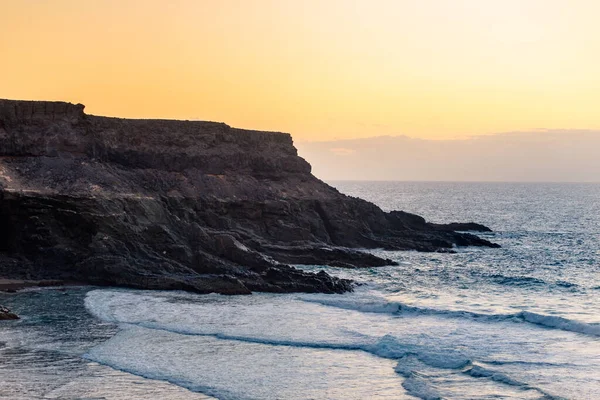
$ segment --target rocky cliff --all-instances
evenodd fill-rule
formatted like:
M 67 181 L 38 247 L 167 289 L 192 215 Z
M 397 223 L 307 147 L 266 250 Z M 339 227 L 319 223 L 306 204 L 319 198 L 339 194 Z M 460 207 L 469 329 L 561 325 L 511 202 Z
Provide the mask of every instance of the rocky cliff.
M 297 155 L 290 134 L 236 129 L 221 123 L 162 120 L 131 120 L 85 115 L 84 106 L 61 102 L 0 101 L 0 276 L 24 279 L 68 279 L 92 283 L 155 289 L 182 289 L 200 292 L 247 293 L 254 291 L 344 292 L 351 289 L 351 283 L 325 274 L 308 274 L 286 264 L 324 264 L 350 267 L 381 266 L 391 262 L 353 248 L 413 249 L 423 251 L 444 251 L 456 246 L 496 246 L 474 235 L 456 232 L 452 229 L 486 228 L 476 225 L 434 225 L 417 216 L 402 212 L 386 213 L 371 203 L 344 195 L 313 176 L 310 165 Z

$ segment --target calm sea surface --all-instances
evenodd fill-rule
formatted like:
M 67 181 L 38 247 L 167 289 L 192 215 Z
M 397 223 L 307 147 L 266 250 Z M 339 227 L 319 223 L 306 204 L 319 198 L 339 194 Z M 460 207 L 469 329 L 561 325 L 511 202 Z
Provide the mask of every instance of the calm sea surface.
M 236 297 L 111 289 L 83 288 L 27 291 L 14 294 L 0 294 L 0 301 L 24 317 L 19 322 L 0 322 L 0 399 L 121 399 L 140 398 L 181 399 L 416 399 L 600 399 L 600 184 L 429 183 L 381 182 L 330 182 L 342 192 L 369 200 L 388 210 L 399 209 L 419 214 L 434 222 L 473 221 L 490 226 L 495 232 L 483 236 L 502 245 L 501 249 L 457 248 L 457 254 L 374 251 L 399 262 L 401 266 L 354 270 L 304 265 L 305 270 L 321 270 L 364 283 L 356 292 L 344 295 L 264 294 Z

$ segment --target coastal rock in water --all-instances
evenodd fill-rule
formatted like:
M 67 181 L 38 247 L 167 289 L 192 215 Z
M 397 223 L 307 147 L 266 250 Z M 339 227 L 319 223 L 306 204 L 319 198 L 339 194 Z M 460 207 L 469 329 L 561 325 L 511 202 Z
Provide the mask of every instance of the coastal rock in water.
M 5 307 L 0 305 L 0 320 L 15 320 L 20 318 L 16 315 L 17 314 L 12 313 L 9 309 Z
M 483 225 L 476 223 L 471 222 L 469 223 L 460 223 L 438 224 L 431 224 L 440 230 L 451 231 L 460 231 L 483 232 L 492 232 L 491 229 Z
M 252 291 L 288 292 L 295 291 L 337 293 L 352 290 L 352 282 L 320 273 L 306 273 L 286 264 L 306 264 L 360 267 L 388 265 L 392 262 L 355 249 L 376 248 L 395 250 L 447 251 L 456 245 L 497 246 L 474 235 L 454 232 L 451 226 L 434 225 L 413 214 L 398 212 L 386 213 L 372 203 L 344 195 L 312 175 L 310 165 L 298 155 L 289 134 L 236 129 L 222 123 L 161 120 L 130 120 L 86 115 L 81 104 L 0 100 L 0 276 L 23 279 L 55 279 L 152 289 L 180 289 L 206 293 L 246 294 Z

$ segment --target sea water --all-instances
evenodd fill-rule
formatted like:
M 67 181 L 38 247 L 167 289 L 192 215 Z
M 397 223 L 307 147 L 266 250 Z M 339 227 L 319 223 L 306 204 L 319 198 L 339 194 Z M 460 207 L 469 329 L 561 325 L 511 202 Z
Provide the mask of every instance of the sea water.
M 36 290 L 0 295 L 0 301 L 24 317 L 18 322 L 0 322 L 0 398 L 23 399 L 103 398 L 220 399 L 561 399 L 600 399 L 600 184 L 422 183 L 388 182 L 332 182 L 342 192 L 370 200 L 387 210 L 399 209 L 423 215 L 432 222 L 472 221 L 486 224 L 495 231 L 480 235 L 502 245 L 502 249 L 456 248 L 456 254 L 373 251 L 399 262 L 400 266 L 349 270 L 321 266 L 303 266 L 306 270 L 324 271 L 362 283 L 355 292 L 342 295 L 302 294 L 257 294 L 250 296 L 197 295 L 183 292 L 144 291 L 104 288 L 77 288 L 66 290 Z

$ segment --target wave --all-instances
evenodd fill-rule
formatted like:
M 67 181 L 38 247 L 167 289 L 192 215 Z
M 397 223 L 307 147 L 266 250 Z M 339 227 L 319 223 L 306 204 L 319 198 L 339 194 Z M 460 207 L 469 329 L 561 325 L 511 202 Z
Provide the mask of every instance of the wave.
M 154 327 L 149 329 L 146 324 L 138 323 L 134 324 L 122 324 L 122 331 L 107 342 L 91 349 L 82 357 L 125 372 L 151 379 L 163 380 L 190 390 L 225 399 L 240 399 L 237 394 L 218 389 L 208 384 L 201 384 L 195 380 L 184 379 L 177 372 L 172 369 L 163 370 L 147 363 L 142 364 L 134 357 L 124 357 L 119 351 L 119 345 L 132 346 L 121 342 L 131 340 L 152 340 L 147 331 L 160 331 L 172 334 L 207 337 L 224 340 L 240 341 L 245 343 L 262 344 L 273 346 L 286 346 L 302 348 L 363 351 L 387 359 L 399 360 L 399 364 L 405 359 L 414 359 L 423 365 L 429 366 L 440 369 L 462 369 L 471 362 L 458 354 L 444 353 L 436 354 L 428 351 L 424 348 L 418 349 L 401 343 L 394 337 L 387 335 L 371 343 L 327 343 L 268 339 L 244 336 L 220 334 L 196 333 L 185 330 Z M 442 399 L 437 391 L 429 384 L 425 375 L 421 376 L 418 372 L 413 371 L 405 376 L 405 380 L 402 385 L 411 395 L 426 400 Z M 394 369 L 401 375 L 400 368 Z M 116 347 L 112 342 L 117 343 Z
M 470 274 L 475 277 L 477 277 L 494 284 L 504 286 L 510 286 L 524 288 L 534 288 L 539 287 L 561 289 L 569 289 L 570 292 L 575 291 L 586 290 L 586 288 L 575 283 L 562 280 L 558 280 L 554 282 L 535 277 L 522 275 L 513 275 L 515 276 L 493 273 L 495 274 L 488 274 L 477 271 L 472 271 Z
M 265 345 L 353 351 L 363 351 L 382 358 L 398 360 L 395 371 L 406 379 L 402 385 L 408 393 L 423 400 L 436 400 L 444 398 L 439 391 L 429 383 L 427 374 L 418 373 L 417 366 L 431 367 L 440 370 L 457 370 L 474 378 L 486 378 L 504 384 L 518 387 L 524 390 L 535 390 L 542 394 L 546 400 L 562 399 L 530 385 L 513 379 L 506 375 L 477 365 L 460 353 L 452 350 L 440 351 L 430 351 L 425 346 L 419 347 L 402 343 L 395 336 L 387 335 L 373 342 L 353 343 L 338 343 L 269 339 L 257 337 L 216 333 L 199 333 L 191 330 L 161 327 L 151 323 L 125 324 L 147 329 L 164 331 L 183 335 L 211 337 L 218 339 Z M 209 390 L 185 383 L 184 387 L 212 395 L 217 394 Z M 406 361 L 411 359 L 417 360 L 418 365 L 413 362 L 406 365 Z M 88 354 L 86 358 L 93 359 Z M 537 364 L 533 363 L 522 362 L 526 364 Z M 170 383 L 181 384 L 181 382 L 174 382 Z
M 195 379 L 190 379 L 185 376 L 181 376 L 169 369 L 157 368 L 150 363 L 140 363 L 136 357 L 129 357 L 125 358 L 121 355 L 125 352 L 118 351 L 119 347 L 119 341 L 127 342 L 127 338 L 123 340 L 122 336 L 128 334 L 128 329 L 124 329 L 115 336 L 106 342 L 90 349 L 89 351 L 81 356 L 83 359 L 95 362 L 99 364 L 107 366 L 115 370 L 142 377 L 146 379 L 162 381 L 187 389 L 193 392 L 200 393 L 211 399 L 232 400 L 251 400 L 247 397 L 242 397 L 238 394 L 223 388 L 218 389 L 210 385 L 205 384 L 199 380 Z M 116 342 L 117 351 L 111 347 Z
M 447 374 L 466 374 L 473 378 L 485 378 L 501 384 L 517 386 L 525 390 L 536 389 L 509 377 L 474 365 L 474 360 L 451 343 L 433 346 L 426 342 L 403 341 L 399 338 L 390 334 L 382 336 L 360 334 L 350 331 L 351 336 L 341 337 L 325 337 L 317 338 L 310 336 L 297 338 L 270 336 L 269 332 L 251 333 L 225 332 L 215 329 L 208 324 L 187 324 L 177 319 L 165 320 L 155 313 L 170 302 L 165 298 L 153 298 L 151 302 L 148 297 L 115 292 L 97 292 L 94 296 L 89 292 L 85 302 L 86 308 L 100 319 L 120 324 L 122 330 L 140 329 L 148 331 L 161 331 L 180 335 L 208 337 L 221 340 L 234 341 L 272 346 L 285 346 L 301 348 L 326 349 L 341 351 L 362 351 L 378 357 L 397 361 L 395 372 L 404 377 L 402 385 L 407 392 L 416 397 L 429 400 L 443 398 L 443 390 L 436 387 L 436 379 Z M 424 312 L 422 309 L 388 302 L 352 303 L 338 299 L 318 299 L 304 300 L 341 308 L 355 309 L 359 307 L 361 311 L 385 313 L 394 313 L 402 310 L 408 312 Z M 184 382 L 163 377 L 154 378 L 166 380 L 192 390 L 214 395 L 208 388 L 195 386 L 193 382 Z M 92 349 L 86 357 L 98 362 L 103 362 Z M 152 319 L 141 318 L 136 311 L 141 311 L 145 315 L 152 311 Z M 132 373 L 149 377 L 147 370 Z M 440 310 L 426 309 L 425 312 L 444 313 Z M 475 355 L 480 362 L 488 363 Z M 164 315 L 173 315 L 170 310 Z M 115 367 L 105 360 L 106 365 Z
M 561 400 L 564 398 L 553 395 L 537 387 L 532 386 L 528 384 L 514 379 L 503 373 L 486 368 L 477 364 L 473 364 L 463 372 L 475 378 L 484 378 L 508 385 L 518 387 L 524 390 L 533 390 L 538 392 L 543 395 L 543 400 Z
M 442 394 L 436 389 L 424 378 L 416 374 L 405 377 L 405 380 L 402 385 L 405 390 L 411 395 L 420 399 L 425 400 L 439 400 L 443 399 Z
M 445 397 L 432 385 L 429 378 L 437 376 L 436 374 L 429 371 L 426 373 L 419 372 L 427 369 L 421 364 L 432 365 L 429 363 L 423 363 L 422 358 L 409 355 L 400 359 L 394 370 L 406 379 L 402 386 L 412 395 L 425 400 L 437 400 Z M 438 368 L 460 370 L 459 372 L 470 376 L 474 378 L 484 378 L 501 384 L 515 387 L 521 390 L 530 390 L 535 391 L 542 395 L 544 400 L 559 400 L 563 398 L 551 394 L 538 387 L 514 379 L 504 373 L 487 368 L 478 363 L 467 360 L 466 362 L 453 365 L 437 365 Z M 522 362 L 529 365 L 536 365 L 537 363 Z M 438 376 L 445 377 L 438 374 Z
M 425 346 L 420 347 L 402 343 L 395 336 L 387 335 L 370 343 L 333 343 L 268 339 L 256 337 L 223 334 L 195 333 L 189 330 L 173 329 L 162 327 L 149 327 L 155 324 L 139 323 L 122 325 L 125 330 L 134 329 L 145 329 L 151 331 L 160 331 L 182 335 L 211 337 L 216 339 L 238 341 L 247 343 L 319 349 L 326 349 L 348 351 L 363 351 L 384 358 L 398 360 L 394 371 L 404 378 L 402 385 L 405 390 L 411 395 L 424 400 L 436 400 L 444 398 L 443 394 L 431 381 L 431 377 L 443 377 L 445 373 L 463 373 L 474 378 L 486 378 L 500 383 L 518 387 L 524 390 L 535 390 L 544 395 L 549 399 L 560 399 L 546 393 L 540 389 L 517 381 L 505 375 L 473 365 L 472 361 L 460 353 L 453 350 L 439 351 L 431 351 Z M 143 368 L 128 366 L 113 362 L 100 351 L 94 348 L 85 354 L 84 358 L 130 373 L 152 379 L 163 380 L 194 391 L 221 398 L 237 398 L 236 396 L 211 387 L 182 379 L 176 379 L 160 372 L 152 373 L 148 365 Z M 419 372 L 430 367 L 438 372 L 436 374 Z M 136 360 L 130 360 L 134 365 Z
M 386 335 L 380 338 L 366 338 L 361 342 L 327 342 L 294 340 L 271 338 L 243 335 L 236 335 L 221 333 L 211 333 L 177 327 L 167 327 L 159 323 L 145 322 L 137 322 L 135 323 L 122 323 L 122 327 L 137 327 L 151 330 L 162 331 L 181 335 L 209 337 L 224 340 L 238 341 L 248 343 L 276 346 L 302 347 L 306 348 L 354 351 L 363 351 L 387 359 L 399 359 L 408 355 L 415 356 L 425 364 L 435 368 L 450 369 L 459 369 L 469 364 L 470 360 L 459 353 L 451 351 L 443 352 L 428 351 L 426 347 L 420 347 L 401 343 L 393 335 Z
M 503 383 L 509 385 L 523 387 L 528 385 L 518 381 L 502 373 L 485 368 L 478 365 L 472 365 L 464 372 L 476 378 L 484 377 L 485 378 L 489 378 L 495 381 Z
M 550 316 L 526 311 L 522 311 L 514 315 L 514 316 L 530 323 L 550 328 L 579 333 L 592 336 L 600 336 L 600 324 L 585 323 L 556 316 Z
M 496 284 L 502 285 L 523 287 L 521 286 L 530 286 L 541 285 L 545 286 L 550 285 L 545 281 L 538 278 L 526 276 L 507 276 L 500 274 L 493 274 L 489 275 L 485 275 L 483 276 Z
M 507 365 L 520 365 L 533 366 L 545 368 L 554 367 L 581 367 L 581 364 L 562 362 L 563 363 L 543 362 L 530 361 L 516 360 L 492 360 L 486 359 L 481 362 L 490 365 L 504 366 Z
M 558 286 L 566 288 L 575 288 L 579 287 L 579 285 L 571 282 L 559 280 L 555 282 L 555 285 Z
M 424 400 L 439 400 L 444 398 L 443 394 L 432 382 L 432 378 L 436 377 L 436 373 L 422 373 L 423 368 L 420 364 L 420 360 L 411 358 L 410 356 L 399 360 L 398 364 L 394 370 L 406 379 L 402 385 L 409 394 Z M 501 372 L 486 368 L 476 363 L 468 362 L 459 372 L 477 379 L 480 378 L 487 379 L 501 384 L 511 386 L 523 391 L 531 390 L 537 392 L 542 395 L 544 400 L 560 400 L 564 398 L 550 394 L 542 389 L 524 382 L 519 381 Z M 446 376 L 437 374 L 438 377 L 444 378 Z
M 487 314 L 461 310 L 447 310 L 424 307 L 411 306 L 398 302 L 376 301 L 373 302 L 349 301 L 337 299 L 311 298 L 303 298 L 302 300 L 306 302 L 312 302 L 327 306 L 362 312 L 373 313 L 396 314 L 407 314 L 430 315 L 452 318 L 468 318 L 474 320 L 488 322 L 502 322 L 506 321 L 519 322 L 524 322 L 547 328 L 578 333 L 590 336 L 600 336 L 600 324 L 588 323 L 581 322 L 557 316 L 552 316 L 526 311 L 510 314 Z

